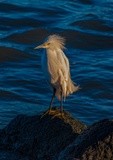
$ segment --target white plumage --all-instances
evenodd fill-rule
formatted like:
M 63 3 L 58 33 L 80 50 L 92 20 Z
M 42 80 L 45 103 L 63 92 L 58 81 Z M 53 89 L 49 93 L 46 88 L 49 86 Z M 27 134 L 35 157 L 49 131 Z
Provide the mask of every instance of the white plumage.
M 62 103 L 63 99 L 65 99 L 68 95 L 74 93 L 72 92 L 76 92 L 79 88 L 79 86 L 76 86 L 71 79 L 70 70 L 69 62 L 67 57 L 66 56 L 63 51 L 65 42 L 65 39 L 60 36 L 56 35 L 50 35 L 45 43 L 35 48 L 36 49 L 41 48 L 45 48 L 46 50 L 43 55 L 42 58 L 42 68 L 46 78 L 49 83 L 52 87 L 54 92 L 53 91 L 53 96 L 50 105 L 50 109 L 51 109 L 54 97 L 56 94 L 57 98 L 61 101 L 61 109 L 62 107 Z

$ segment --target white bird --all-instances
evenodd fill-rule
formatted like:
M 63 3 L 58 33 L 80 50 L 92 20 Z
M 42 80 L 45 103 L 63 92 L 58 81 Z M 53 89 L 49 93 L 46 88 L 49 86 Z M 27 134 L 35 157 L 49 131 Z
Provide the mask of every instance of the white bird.
M 63 100 L 70 94 L 79 90 L 79 86 L 76 86 L 71 79 L 69 62 L 67 57 L 66 56 L 63 51 L 65 47 L 64 48 L 65 43 L 65 39 L 63 37 L 53 34 L 55 35 L 51 35 L 48 37 L 46 42 L 36 47 L 35 49 L 44 48 L 45 50 L 45 51 L 42 57 L 42 68 L 46 78 L 49 83 L 53 89 L 53 95 L 50 104 L 49 108 L 49 112 L 50 112 L 52 108 L 53 102 L 55 96 L 59 99 L 60 103 L 60 108 L 61 114 L 63 111 Z

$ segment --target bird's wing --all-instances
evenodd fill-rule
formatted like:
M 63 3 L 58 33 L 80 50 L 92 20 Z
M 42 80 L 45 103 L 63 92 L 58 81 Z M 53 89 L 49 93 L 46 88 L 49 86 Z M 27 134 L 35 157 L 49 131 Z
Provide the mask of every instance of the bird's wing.
M 61 69 L 63 73 L 63 74 L 66 78 L 67 81 L 70 76 L 70 67 L 68 58 L 66 56 L 62 50 L 62 58 L 63 60 Z
M 70 68 L 69 61 L 65 54 L 62 52 L 64 58 L 65 64 L 67 68 L 69 75 L 70 73 Z
M 62 50 L 61 52 L 60 52 L 57 54 L 59 63 L 60 63 L 59 67 L 58 74 L 59 79 L 58 79 L 57 83 L 59 87 L 59 89 L 58 89 L 56 94 L 59 99 L 60 99 L 62 98 L 58 96 L 61 94 L 59 94 L 61 90 L 63 95 L 64 100 L 65 98 L 68 94 L 68 86 L 70 78 L 70 68 L 68 59 Z
M 57 50 L 57 52 L 51 55 L 54 57 L 49 57 L 49 62 L 48 64 L 49 68 L 49 72 L 51 76 L 51 83 L 53 84 L 57 82 L 58 82 L 58 80 L 59 78 L 63 80 L 64 81 L 68 81 L 68 80 L 70 73 L 69 62 L 67 58 L 63 52 L 62 50 Z

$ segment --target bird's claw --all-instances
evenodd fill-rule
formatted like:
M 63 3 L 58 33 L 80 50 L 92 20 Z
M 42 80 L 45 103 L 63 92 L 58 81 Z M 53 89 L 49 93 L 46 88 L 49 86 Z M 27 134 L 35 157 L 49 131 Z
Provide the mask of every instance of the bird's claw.
M 54 112 L 55 111 L 50 109 L 48 110 L 44 113 L 42 114 L 41 118 L 42 118 L 48 114 L 49 115 L 53 115 Z
M 48 110 L 44 113 L 42 114 L 41 119 L 45 116 L 47 115 L 51 115 L 52 116 L 51 119 L 53 119 L 57 117 L 58 118 L 64 118 L 64 114 L 63 110 L 58 111 L 60 110 L 55 111 L 57 110 L 52 110 L 50 109 Z
M 50 113 L 50 110 L 47 110 L 46 112 L 42 114 L 41 119 L 46 115 Z
M 52 117 L 53 120 L 55 117 L 61 118 L 64 118 L 64 113 L 62 112 L 60 112 L 58 113 L 53 116 Z

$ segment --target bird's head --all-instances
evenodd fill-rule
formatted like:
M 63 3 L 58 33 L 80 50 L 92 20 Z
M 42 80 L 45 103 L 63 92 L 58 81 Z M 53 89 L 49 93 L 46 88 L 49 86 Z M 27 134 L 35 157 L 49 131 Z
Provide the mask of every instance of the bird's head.
M 35 49 L 45 48 L 46 49 L 50 47 L 50 43 L 48 42 L 46 42 L 34 48 Z
M 50 48 L 51 49 L 64 49 L 65 47 L 64 48 L 65 43 L 65 39 L 62 37 L 58 35 L 54 35 L 56 34 L 52 35 L 51 35 L 48 37 L 46 42 L 34 48 L 35 49 L 45 48 L 46 49 Z

